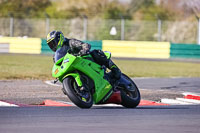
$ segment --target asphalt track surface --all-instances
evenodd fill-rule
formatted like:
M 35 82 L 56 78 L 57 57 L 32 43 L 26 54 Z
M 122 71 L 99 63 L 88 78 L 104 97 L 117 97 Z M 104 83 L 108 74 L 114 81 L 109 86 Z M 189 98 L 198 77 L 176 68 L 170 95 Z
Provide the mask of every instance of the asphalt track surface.
M 179 92 L 188 92 L 199 93 L 200 95 L 200 79 L 199 77 L 193 78 L 173 77 L 175 78 L 132 78 L 139 88 L 145 89 L 156 90 L 167 90 Z
M 15 107 L 0 107 L 0 133 L 62 133 L 95 133 L 108 133 L 112 132 L 117 133 L 175 133 L 200 133 L 200 105 L 192 106 L 141 106 L 134 109 L 128 109 L 121 107 L 94 107 L 90 109 L 80 109 L 77 107 L 23 107 L 19 108 Z
M 134 132 L 145 133 L 200 133 L 200 105 L 171 105 L 169 106 L 140 106 L 134 109 L 128 109 L 121 107 L 102 107 L 100 106 L 89 109 L 81 109 L 77 107 L 45 107 L 41 106 L 21 107 L 0 107 L 0 133 L 53 133 L 57 132 L 88 133 L 100 132 L 104 133 L 109 132 L 115 132 L 117 133 L 126 132 L 136 133 Z M 196 93 L 200 93 L 200 78 L 161 78 L 163 79 L 155 78 L 136 78 L 134 80 L 139 87 L 140 88 L 144 89 L 145 93 L 147 99 L 153 96 L 148 94 L 148 90 L 158 90 L 159 93 L 162 93 L 166 91 L 174 93 L 177 92 L 179 93 L 187 91 Z M 29 82 L 19 88 L 12 90 L 20 93 L 11 92 L 6 95 L 11 97 L 16 96 L 25 91 L 27 95 L 26 102 L 30 97 L 28 91 L 32 90 L 31 95 L 34 91 L 42 90 L 40 95 L 47 95 L 48 98 L 52 96 L 46 91 L 49 91 L 58 97 L 59 96 L 63 96 L 57 92 L 57 89 L 49 89 L 49 86 L 43 84 L 39 84 L 35 87 Z M 6 84 L 10 83 L 9 87 L 7 87 L 2 83 L 2 90 L 11 90 L 16 87 L 16 83 L 10 82 L 6 83 Z M 33 84 L 41 82 L 35 81 L 34 80 Z M 17 81 L 21 84 L 24 83 L 21 81 Z M 36 93 L 31 97 L 35 97 Z M 38 85 L 42 88 L 37 88 Z M 168 94 L 163 96 L 169 96 Z M 11 87 L 13 83 L 13 88 Z

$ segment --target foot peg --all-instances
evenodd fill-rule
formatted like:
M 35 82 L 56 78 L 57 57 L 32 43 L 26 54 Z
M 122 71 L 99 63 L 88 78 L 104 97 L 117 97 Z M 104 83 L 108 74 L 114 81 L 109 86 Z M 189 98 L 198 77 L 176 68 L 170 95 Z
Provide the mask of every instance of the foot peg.
M 58 81 L 58 79 L 55 79 L 53 82 L 55 85 Z

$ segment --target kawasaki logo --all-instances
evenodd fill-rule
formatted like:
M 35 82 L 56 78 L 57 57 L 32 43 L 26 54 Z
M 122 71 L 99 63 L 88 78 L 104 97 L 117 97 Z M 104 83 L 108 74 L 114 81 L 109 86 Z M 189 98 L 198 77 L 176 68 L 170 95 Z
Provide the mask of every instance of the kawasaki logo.
M 104 103 L 110 96 L 111 96 L 112 92 L 111 90 L 103 100 Z
M 112 87 L 109 83 L 105 88 L 108 89 Z

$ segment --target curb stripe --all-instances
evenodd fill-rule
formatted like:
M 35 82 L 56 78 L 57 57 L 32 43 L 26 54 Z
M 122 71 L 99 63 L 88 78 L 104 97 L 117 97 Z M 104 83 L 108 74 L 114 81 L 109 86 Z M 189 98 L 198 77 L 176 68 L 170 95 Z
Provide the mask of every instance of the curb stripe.
M 189 99 L 183 98 L 176 98 L 176 100 L 182 101 L 195 104 L 200 104 L 200 100 Z
M 185 95 L 184 96 L 184 98 L 189 99 L 200 100 L 200 94 L 193 93 L 187 92 L 181 94 Z
M 50 100 L 46 100 L 42 102 L 39 106 L 72 106 L 72 105 L 64 103 L 57 101 Z
M 13 104 L 2 101 L 0 101 L 0 106 L 9 107 L 20 107 L 17 105 Z
M 173 105 L 191 105 L 200 104 L 200 94 L 197 94 L 189 92 L 188 92 L 181 93 L 185 96 L 183 98 L 169 99 L 166 98 L 162 99 L 161 100 L 162 103 L 165 103 Z
M 200 100 L 200 96 L 191 95 L 187 95 L 185 96 L 184 97 L 184 98 L 189 99 Z
M 166 99 L 161 99 L 161 103 L 163 103 L 173 105 L 179 105 L 177 104 L 186 105 L 192 104 L 194 103 L 190 103 L 183 101 L 181 101 L 173 99 L 169 99 L 165 98 Z
M 160 103 L 153 101 L 145 100 L 141 100 L 139 106 L 157 106 L 164 105 L 168 105 L 170 104 Z

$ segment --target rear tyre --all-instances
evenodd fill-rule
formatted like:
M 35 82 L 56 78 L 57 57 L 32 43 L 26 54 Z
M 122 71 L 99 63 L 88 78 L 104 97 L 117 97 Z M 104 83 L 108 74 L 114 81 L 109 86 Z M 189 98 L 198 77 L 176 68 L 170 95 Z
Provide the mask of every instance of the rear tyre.
M 80 91 L 80 86 L 79 88 L 74 78 L 72 77 L 68 77 L 64 79 L 63 82 L 63 88 L 66 93 L 66 94 L 72 102 L 76 105 L 81 108 L 90 108 L 93 104 L 93 99 L 91 93 L 88 91 Z
M 130 91 L 125 89 L 121 89 L 121 95 L 122 103 L 121 103 L 124 107 L 129 108 L 133 108 L 137 107 L 140 102 L 141 97 L 140 94 L 139 90 L 135 83 L 127 76 L 124 74 L 122 74 L 123 78 L 124 78 L 130 82 L 131 82 L 131 87 L 135 87 L 132 89 L 135 91 Z

